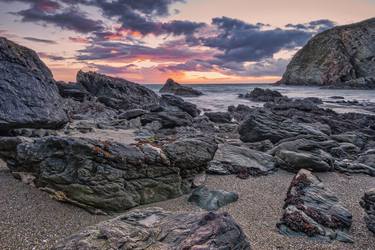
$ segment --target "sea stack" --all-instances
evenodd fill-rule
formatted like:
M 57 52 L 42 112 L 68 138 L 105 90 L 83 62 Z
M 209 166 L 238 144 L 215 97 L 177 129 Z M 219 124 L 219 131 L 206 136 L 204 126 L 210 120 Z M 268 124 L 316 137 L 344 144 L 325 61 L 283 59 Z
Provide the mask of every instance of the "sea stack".
M 287 69 L 282 78 L 278 83 L 288 85 L 313 85 L 331 88 L 344 88 L 371 89 L 375 89 L 375 18 L 374 18 L 357 23 L 343 26 L 339 26 L 321 33 L 312 38 L 293 58 L 287 67 Z
M 159 92 L 162 93 L 168 93 L 180 96 L 189 97 L 199 96 L 203 95 L 203 93 L 190 87 L 180 85 L 180 84 L 176 82 L 172 79 L 168 79 L 164 85 L 160 90 Z

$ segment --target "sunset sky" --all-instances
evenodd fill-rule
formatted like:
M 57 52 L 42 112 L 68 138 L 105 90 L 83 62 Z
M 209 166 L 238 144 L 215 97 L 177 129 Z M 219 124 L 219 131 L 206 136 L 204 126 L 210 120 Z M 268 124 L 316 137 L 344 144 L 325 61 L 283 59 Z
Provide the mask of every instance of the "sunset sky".
M 288 62 L 295 52 L 317 33 L 335 26 L 364 20 L 375 16 L 375 0 L 226 0 L 18 0 L 0 0 L 0 35 L 37 51 L 41 58 L 52 70 L 57 80 L 74 81 L 78 69 L 91 70 L 141 83 L 164 83 L 167 78 L 173 78 L 182 83 L 250 83 L 275 82 L 280 78 Z

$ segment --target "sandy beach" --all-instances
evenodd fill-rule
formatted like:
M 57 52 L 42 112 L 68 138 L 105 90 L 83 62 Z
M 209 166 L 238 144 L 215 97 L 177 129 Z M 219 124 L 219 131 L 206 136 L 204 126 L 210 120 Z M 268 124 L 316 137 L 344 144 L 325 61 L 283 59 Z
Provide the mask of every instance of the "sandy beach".
M 229 212 L 243 228 L 255 250 L 282 249 L 372 249 L 375 244 L 375 238 L 367 229 L 363 221 L 364 212 L 358 203 L 365 190 L 374 185 L 373 177 L 358 175 L 349 176 L 336 173 L 324 173 L 318 174 L 325 186 L 335 193 L 341 201 L 353 214 L 353 224 L 351 230 L 355 243 L 347 244 L 336 242 L 326 243 L 306 238 L 290 238 L 279 234 L 275 226 L 281 216 L 283 203 L 287 189 L 294 174 L 283 171 L 279 171 L 272 175 L 244 180 L 239 179 L 234 176 L 208 176 L 207 187 L 237 192 L 240 197 L 238 201 L 219 210 Z M 92 215 L 79 208 L 52 200 L 48 194 L 30 186 L 24 184 L 13 178 L 11 174 L 3 165 L 0 171 L 0 198 L 1 202 L 0 211 L 0 245 L 2 250 L 25 249 L 48 249 L 61 239 L 85 227 L 109 218 L 108 216 L 98 216 Z M 157 206 L 172 211 L 200 211 L 199 208 L 187 202 L 187 195 L 179 198 L 148 205 L 143 207 Z

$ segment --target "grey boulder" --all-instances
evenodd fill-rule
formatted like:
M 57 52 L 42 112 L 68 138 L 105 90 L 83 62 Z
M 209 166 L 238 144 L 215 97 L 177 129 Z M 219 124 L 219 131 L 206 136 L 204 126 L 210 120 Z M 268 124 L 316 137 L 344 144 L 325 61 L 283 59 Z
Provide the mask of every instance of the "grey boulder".
M 55 129 L 59 128 L 69 121 L 63 109 L 62 101 L 51 72 L 34 51 L 7 40 L 6 38 L 0 37 L 0 131 L 5 131 L 15 128 L 46 128 Z
M 148 109 L 159 103 L 159 96 L 151 90 L 141 85 L 119 78 L 115 78 L 93 72 L 87 72 L 79 71 L 77 75 L 77 83 L 81 84 L 91 95 L 96 97 L 98 101 L 111 108 L 119 110 L 125 110 L 139 108 L 144 109 Z
M 240 227 L 228 213 L 215 213 L 211 212 L 195 213 L 174 213 L 163 210 L 159 208 L 149 208 L 142 210 L 136 210 L 107 221 L 102 222 L 94 226 L 89 227 L 63 240 L 51 249 L 58 250 L 74 250 L 79 249 L 94 250 L 99 249 L 103 250 L 122 249 L 200 249 L 205 250 L 228 249 L 248 250 L 251 249 L 248 239 Z
M 13 172 L 21 172 L 30 173 L 35 176 L 34 185 L 50 193 L 58 200 L 71 203 L 84 208 L 94 213 L 107 213 L 120 212 L 136 206 L 177 197 L 190 191 L 191 184 L 195 175 L 204 172 L 208 162 L 213 158 L 213 152 L 209 153 L 215 146 L 198 139 L 191 141 L 182 140 L 165 145 L 166 150 L 147 144 L 130 145 L 113 142 L 87 139 L 54 136 L 37 139 L 23 139 L 15 137 L 5 137 L 1 138 L 0 156 L 7 161 L 9 169 Z M 185 156 L 179 154 L 184 152 Z

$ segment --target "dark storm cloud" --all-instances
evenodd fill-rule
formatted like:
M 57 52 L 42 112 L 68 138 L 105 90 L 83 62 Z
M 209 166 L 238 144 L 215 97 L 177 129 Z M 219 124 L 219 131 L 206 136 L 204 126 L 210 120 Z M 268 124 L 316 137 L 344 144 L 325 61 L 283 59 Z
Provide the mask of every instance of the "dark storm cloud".
M 0 0 L 0 2 L 21 2 L 30 4 L 30 8 L 16 12 L 12 13 L 21 17 L 21 22 L 31 22 L 45 24 L 50 24 L 54 25 L 63 29 L 71 30 L 82 33 L 88 33 L 94 31 L 103 30 L 104 26 L 102 21 L 90 19 L 86 13 L 82 11 L 77 7 L 73 6 L 63 7 L 59 1 L 45 0 L 33 0 L 29 1 L 23 0 L 18 0 L 14 1 L 10 0 Z
M 320 19 L 322 20 L 317 20 L 302 24 L 288 24 L 284 27 L 291 28 L 301 30 L 320 32 L 332 28 L 336 26 L 335 22 L 332 21 L 327 19 Z
M 188 49 L 179 49 L 163 47 L 158 47 L 154 48 L 146 46 L 139 45 L 129 44 L 118 42 L 97 42 L 84 49 L 77 51 L 80 53 L 77 57 L 78 60 L 97 60 L 128 61 L 140 59 L 149 59 L 155 61 L 166 61 L 170 60 L 179 61 L 184 61 L 189 59 L 195 56 L 199 56 L 201 54 Z
M 241 62 L 252 61 L 258 61 L 263 59 L 272 57 L 274 54 L 283 49 L 291 49 L 305 44 L 308 39 L 312 36 L 311 32 L 296 30 L 284 30 L 279 28 L 267 30 L 262 30 L 260 25 L 249 24 L 239 20 L 225 17 L 220 18 L 214 18 L 212 24 L 218 28 L 219 32 L 217 36 L 202 39 L 202 44 L 208 47 L 215 48 L 224 52 L 215 56 L 221 60 Z
M 40 10 L 34 6 L 31 8 L 17 12 L 16 14 L 22 17 L 22 22 L 39 22 L 45 24 L 52 24 L 63 29 L 71 30 L 82 33 L 88 33 L 90 32 L 104 29 L 104 26 L 102 22 L 98 20 L 93 20 L 87 17 L 87 14 L 83 12 L 76 8 L 71 8 L 65 9 L 61 12 L 55 13 L 50 13 Z
M 30 41 L 41 43 L 50 44 L 56 44 L 58 43 L 52 40 L 45 39 L 41 39 L 32 37 L 23 37 L 23 39 Z

